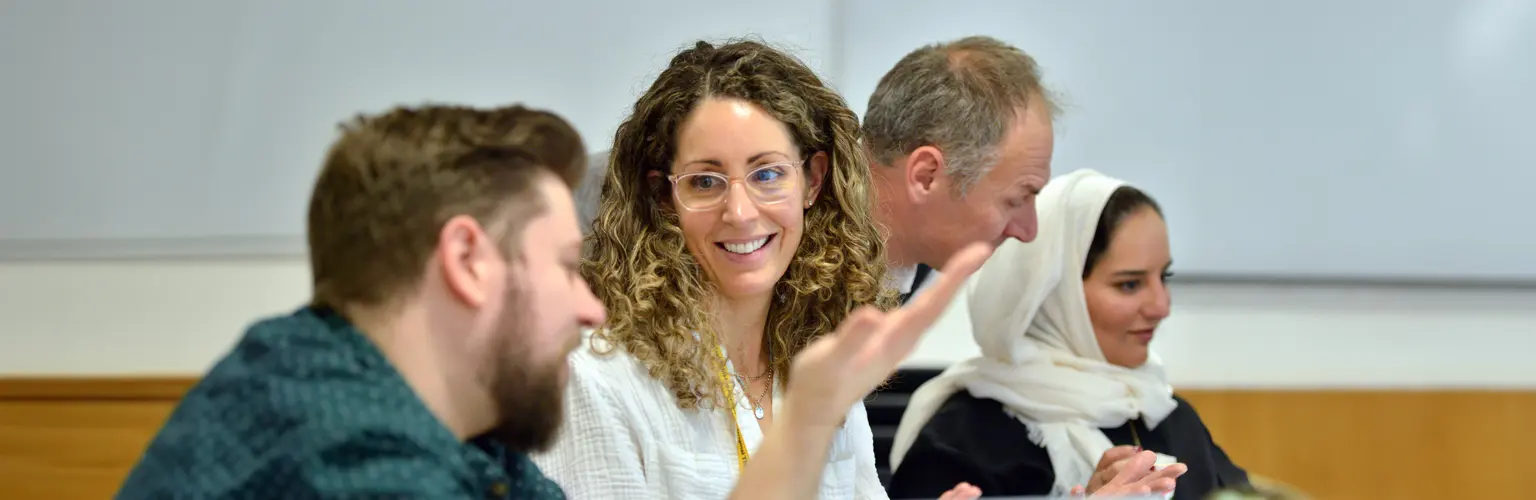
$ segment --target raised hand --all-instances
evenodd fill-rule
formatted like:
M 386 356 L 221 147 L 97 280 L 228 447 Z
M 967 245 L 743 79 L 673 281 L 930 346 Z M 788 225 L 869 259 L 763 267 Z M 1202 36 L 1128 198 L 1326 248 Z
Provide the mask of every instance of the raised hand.
M 787 392 L 791 410 L 805 413 L 803 422 L 837 424 L 854 404 L 887 378 L 914 349 L 921 337 L 942 313 L 965 282 L 991 254 L 992 246 L 978 243 L 967 247 L 958 253 L 944 266 L 939 280 L 901 308 L 886 313 L 867 306 L 856 310 L 832 333 L 807 346 L 794 360 L 791 367 L 790 388 Z
M 815 497 L 832 439 L 851 407 L 890 375 L 915 347 L 922 335 L 936 320 L 971 274 L 975 272 L 991 253 L 991 246 L 976 243 L 956 254 L 944 268 L 941 278 L 923 294 L 900 309 L 885 314 L 869 306 L 855 311 L 833 332 L 807 346 L 792 362 L 782 418 L 776 416 L 757 453 L 748 462 L 731 496 L 733 500 L 796 500 Z M 942 500 L 970 500 L 980 493 L 962 485 L 946 493 Z

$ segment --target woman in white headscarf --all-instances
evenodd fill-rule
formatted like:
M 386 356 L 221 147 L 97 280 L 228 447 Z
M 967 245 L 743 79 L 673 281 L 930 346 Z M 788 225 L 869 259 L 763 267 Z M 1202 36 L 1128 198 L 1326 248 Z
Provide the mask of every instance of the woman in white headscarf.
M 1166 280 L 1171 262 L 1167 231 L 1159 207 L 1150 197 L 1125 183 L 1090 170 L 1080 170 L 1051 181 L 1038 198 L 1040 233 L 1033 243 L 1006 242 L 973 278 L 968 293 L 973 333 L 983 355 L 955 365 L 916 391 L 904 415 L 891 453 L 893 498 L 933 496 L 964 480 L 990 495 L 1067 494 L 1085 486 L 1092 494 L 1140 449 L 1157 452 L 1158 464 L 1180 463 L 1167 472 L 1187 467 L 1174 490 L 1175 498 L 1201 498 L 1217 488 L 1247 485 L 1247 476 L 1214 442 L 1192 406 L 1174 395 L 1158 358 L 1148 349 L 1158 325 L 1170 312 Z

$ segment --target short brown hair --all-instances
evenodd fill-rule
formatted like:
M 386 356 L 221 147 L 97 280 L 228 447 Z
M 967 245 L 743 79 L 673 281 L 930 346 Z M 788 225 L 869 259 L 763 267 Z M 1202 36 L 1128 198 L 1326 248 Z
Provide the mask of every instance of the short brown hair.
M 1041 82 L 1039 69 L 1033 58 L 1019 49 L 990 37 L 972 36 L 953 41 L 925 46 L 906 55 L 880 80 L 869 101 L 863 122 L 865 144 L 877 162 L 886 165 L 922 146 L 931 145 L 943 149 L 947 162 L 947 173 L 955 177 L 962 193 L 987 173 L 996 161 L 997 150 L 1018 110 L 1023 109 L 1037 96 L 1043 99 L 1053 116 L 1059 112 L 1055 101 Z
M 556 114 L 515 106 L 484 110 L 461 106 L 433 105 L 412 108 L 400 107 L 376 116 L 360 116 L 341 126 L 342 133 L 329 152 L 314 187 L 308 211 L 308 240 L 314 290 L 313 304 L 318 307 L 378 306 L 417 284 L 443 225 L 453 216 L 471 215 L 494 235 L 504 239 L 507 251 L 517 248 L 516 239 L 529 219 L 544 209 L 535 187 L 538 176 L 554 174 L 571 187 L 579 180 L 579 170 L 563 168 L 569 162 L 584 164 L 584 149 L 575 130 Z

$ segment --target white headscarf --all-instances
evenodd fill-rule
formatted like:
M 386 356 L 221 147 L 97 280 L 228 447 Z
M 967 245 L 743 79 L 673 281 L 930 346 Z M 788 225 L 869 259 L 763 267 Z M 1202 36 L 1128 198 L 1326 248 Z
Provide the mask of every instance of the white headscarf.
M 1040 228 L 1035 242 L 1026 244 L 1010 239 L 1002 245 L 968 283 L 967 292 L 973 335 L 983 356 L 958 363 L 916 390 L 903 416 L 891 454 L 892 469 L 897 468 L 920 431 L 952 393 L 967 389 L 974 397 L 999 401 L 1009 413 L 1028 426 L 1030 442 L 1046 448 L 1055 474 L 1054 494 L 1066 494 L 1074 485 L 1086 485 L 1103 453 L 1113 446 L 1100 429 L 1118 427 L 1140 415 L 1150 429 L 1156 426 L 1177 406 L 1157 355 L 1151 354 L 1144 365 L 1134 370 L 1107 363 L 1098 345 L 1088 313 L 1082 283 L 1083 268 L 1102 209 L 1122 181 L 1085 168 L 1049 181 L 1037 201 Z

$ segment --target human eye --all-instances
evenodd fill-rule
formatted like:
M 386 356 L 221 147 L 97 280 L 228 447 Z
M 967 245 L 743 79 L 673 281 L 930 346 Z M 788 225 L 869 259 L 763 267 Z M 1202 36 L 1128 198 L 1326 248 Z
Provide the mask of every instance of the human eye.
M 1123 292 L 1129 293 L 1133 293 L 1139 289 L 1141 285 L 1141 280 L 1134 280 L 1117 283 L 1116 287 Z
M 787 166 L 782 164 L 771 164 L 759 168 L 752 173 L 751 180 L 758 183 L 773 183 L 781 181 L 787 174 Z
M 686 181 L 686 185 L 691 189 L 696 190 L 705 191 L 718 188 L 721 180 L 712 175 L 704 174 L 689 175 Z
M 1028 188 L 1022 189 L 1014 189 L 1005 199 L 1004 203 L 1009 208 L 1020 208 L 1026 206 L 1035 195 L 1034 191 Z

